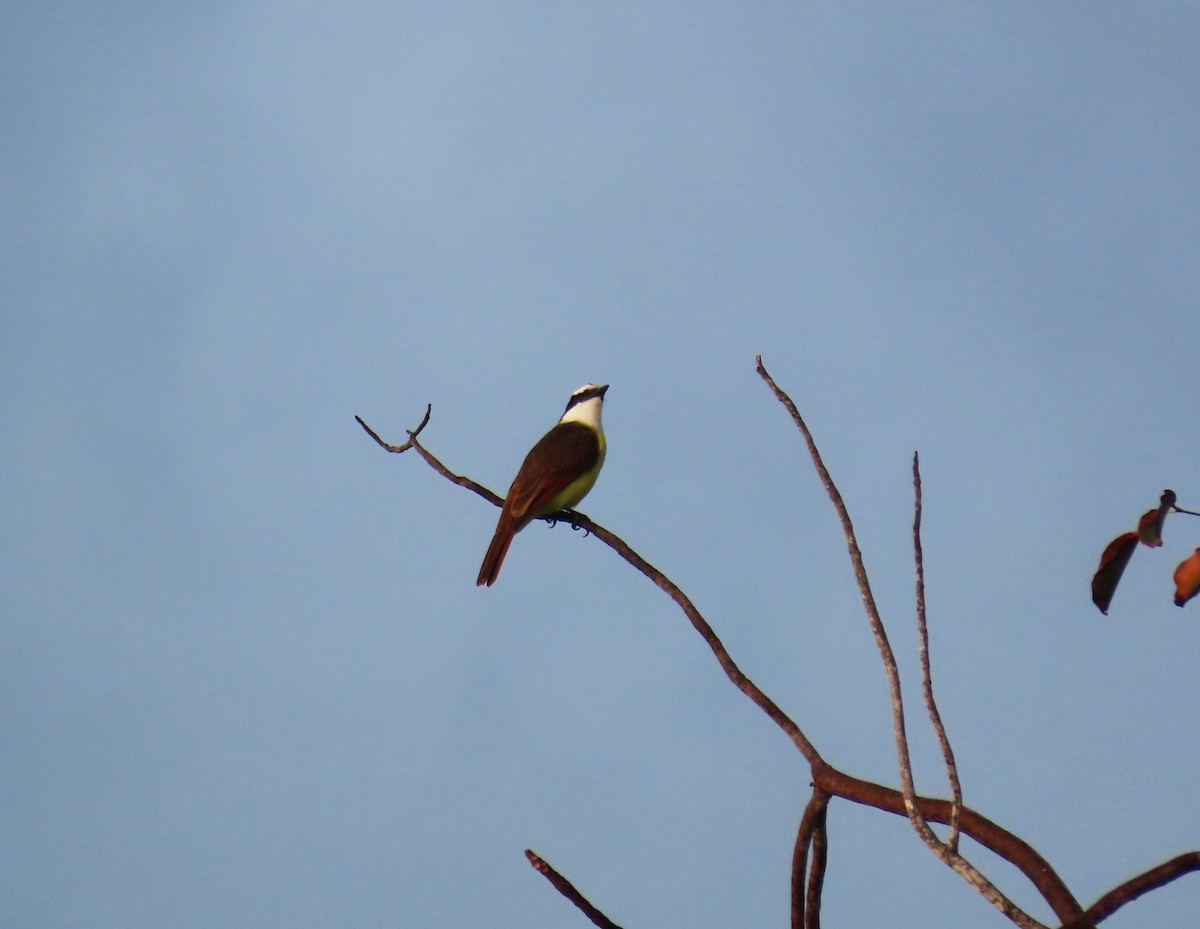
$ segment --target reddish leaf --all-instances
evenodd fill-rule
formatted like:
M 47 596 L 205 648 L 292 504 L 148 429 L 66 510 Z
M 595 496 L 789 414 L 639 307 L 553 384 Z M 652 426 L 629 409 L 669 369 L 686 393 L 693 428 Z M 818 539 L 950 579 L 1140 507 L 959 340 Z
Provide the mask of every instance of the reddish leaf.
M 1113 595 L 1128 562 L 1139 541 L 1138 533 L 1130 531 L 1120 535 L 1107 546 L 1101 557 L 1099 566 L 1092 580 L 1092 598 L 1095 605 L 1106 615 Z
M 1166 489 L 1161 496 L 1159 507 L 1144 514 L 1139 521 L 1138 528 L 1138 535 L 1141 542 L 1150 547 L 1160 547 L 1162 543 L 1162 530 L 1167 515 L 1174 506 L 1177 498 L 1174 491 Z
M 1181 607 L 1200 592 L 1200 547 L 1195 552 L 1181 563 L 1176 569 L 1174 575 L 1176 590 L 1174 602 L 1177 606 Z

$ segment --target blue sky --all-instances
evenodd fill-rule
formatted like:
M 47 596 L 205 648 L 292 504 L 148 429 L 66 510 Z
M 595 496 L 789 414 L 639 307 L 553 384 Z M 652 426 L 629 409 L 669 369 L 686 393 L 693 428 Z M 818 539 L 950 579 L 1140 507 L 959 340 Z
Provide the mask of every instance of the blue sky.
M 905 679 L 921 790 L 945 793 L 935 747 L 920 718 L 911 601 L 911 453 L 921 451 L 925 486 L 925 549 L 935 679 L 970 805 L 1031 841 L 1087 902 L 1126 877 L 1200 844 L 1199 607 L 1171 605 L 1171 570 L 1200 543 L 1200 519 L 1172 516 L 1163 550 L 1137 552 L 1106 619 L 1088 601 L 1098 552 L 1172 486 L 1182 506 L 1200 510 L 1196 350 L 1200 278 L 1200 15 L 1188 4 L 606 4 L 375 4 L 11 4 L 0 28 L 4 310 L 0 320 L 0 473 L 4 473 L 0 923 L 25 927 L 581 926 L 583 920 L 526 864 L 531 845 L 623 926 L 786 925 L 789 857 L 809 772 L 781 734 L 731 687 L 675 607 L 593 539 L 536 524 L 517 538 L 496 588 L 473 586 L 496 512 L 408 456 L 385 456 L 356 427 L 356 412 L 396 442 L 434 404 L 425 442 L 451 467 L 503 492 L 525 452 L 583 381 L 607 382 L 608 464 L 584 508 L 688 589 L 746 672 L 783 706 L 835 766 L 895 784 L 886 690 L 832 512 L 785 414 L 753 373 L 757 352 L 805 413 L 851 510 Z M 928 853 L 903 820 L 838 804 L 832 808 L 828 925 L 1008 926 Z M 1197 886 L 1187 879 L 1122 911 L 1107 926 L 1192 926 Z M 1018 876 L 980 852 L 978 862 L 1039 919 L 1051 917 Z

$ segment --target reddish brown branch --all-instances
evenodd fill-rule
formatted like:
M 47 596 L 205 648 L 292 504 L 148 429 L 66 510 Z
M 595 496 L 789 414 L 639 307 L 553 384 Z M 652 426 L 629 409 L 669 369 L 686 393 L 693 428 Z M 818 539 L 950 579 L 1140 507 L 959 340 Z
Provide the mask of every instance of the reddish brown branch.
M 1190 873 L 1200 871 L 1200 849 L 1182 854 L 1124 882 L 1102 896 L 1076 920 L 1064 923 L 1063 929 L 1080 929 L 1100 922 L 1115 913 L 1118 909 L 1144 895 Z
M 827 840 L 826 817 L 829 795 L 818 787 L 814 787 L 813 793 L 807 805 L 799 825 L 793 855 L 791 883 L 791 929 L 819 929 L 821 896 L 827 861 Z M 812 852 L 812 866 L 808 867 L 808 855 L 810 848 Z
M 585 898 L 568 880 L 555 870 L 552 866 L 530 849 L 526 849 L 525 854 L 532 866 L 547 878 L 558 891 L 584 913 L 594 924 L 602 929 L 621 929 Z
M 1075 919 L 1084 909 L 1047 861 L 1031 846 L 1019 837 L 965 805 L 960 811 L 961 831 L 990 851 L 1013 864 L 1029 879 L 1053 910 L 1060 921 Z M 846 774 L 829 766 L 814 771 L 816 784 L 831 794 L 861 804 L 902 816 L 906 815 L 904 797 L 900 791 Z M 947 825 L 952 815 L 952 801 L 918 796 L 916 802 L 923 816 L 930 821 Z
M 806 897 L 806 920 L 805 929 L 819 929 L 821 901 L 827 864 L 828 838 L 826 817 L 827 803 L 820 811 L 819 820 L 814 830 L 812 843 L 813 861 L 810 871 Z

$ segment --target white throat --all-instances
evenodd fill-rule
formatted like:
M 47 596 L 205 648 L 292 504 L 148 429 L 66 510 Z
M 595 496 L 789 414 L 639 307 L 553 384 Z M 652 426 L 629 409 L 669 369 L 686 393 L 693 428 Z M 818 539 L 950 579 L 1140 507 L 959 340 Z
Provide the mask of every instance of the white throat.
M 602 433 L 601 416 L 603 398 L 598 396 L 576 404 L 568 409 L 560 419 L 560 423 L 575 422 L 580 422 Z

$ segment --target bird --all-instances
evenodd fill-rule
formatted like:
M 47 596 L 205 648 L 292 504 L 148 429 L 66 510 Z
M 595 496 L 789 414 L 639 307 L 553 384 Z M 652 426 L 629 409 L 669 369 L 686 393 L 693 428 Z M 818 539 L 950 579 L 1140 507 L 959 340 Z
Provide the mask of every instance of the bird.
M 493 586 L 515 534 L 537 517 L 547 516 L 577 505 L 594 486 L 606 456 L 606 442 L 601 423 L 602 403 L 609 386 L 587 383 L 573 392 L 559 421 L 532 448 L 526 456 L 506 495 L 493 537 L 479 571 L 477 586 Z

